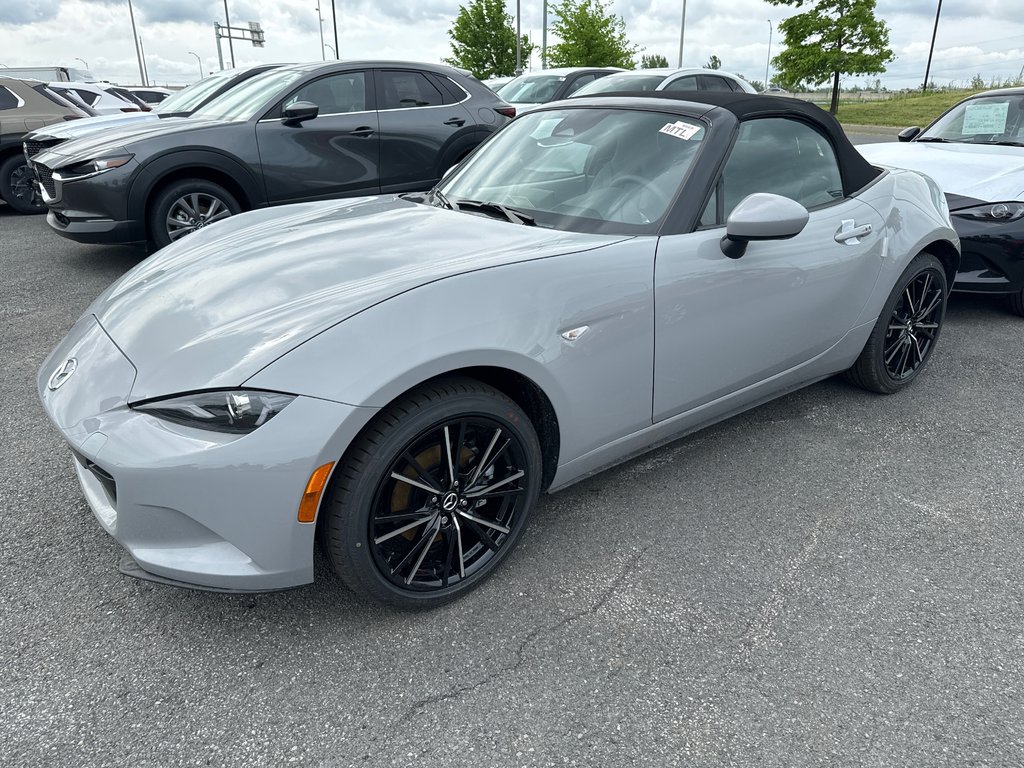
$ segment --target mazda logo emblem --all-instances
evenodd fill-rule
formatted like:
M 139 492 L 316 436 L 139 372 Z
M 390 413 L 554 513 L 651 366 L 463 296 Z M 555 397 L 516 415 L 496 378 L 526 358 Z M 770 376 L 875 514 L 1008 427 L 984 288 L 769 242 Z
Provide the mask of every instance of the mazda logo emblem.
M 457 507 L 459 499 L 457 494 L 451 492 L 445 496 L 442 502 L 442 508 L 446 511 L 452 511 Z
M 59 388 L 73 375 L 77 368 L 77 360 L 73 357 L 68 359 L 55 369 L 49 378 L 47 385 L 49 390 L 53 391 Z

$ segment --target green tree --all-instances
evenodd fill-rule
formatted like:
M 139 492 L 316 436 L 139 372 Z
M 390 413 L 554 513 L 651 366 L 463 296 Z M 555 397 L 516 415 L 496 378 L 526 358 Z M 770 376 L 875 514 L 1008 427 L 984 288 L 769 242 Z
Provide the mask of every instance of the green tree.
M 640 68 L 644 69 L 657 68 L 665 68 L 669 67 L 669 62 L 665 56 L 658 54 L 644 54 L 641 58 Z
M 635 68 L 634 58 L 640 49 L 630 43 L 625 34 L 625 23 L 622 18 L 609 13 L 610 0 L 565 0 L 552 8 L 555 18 L 550 29 L 562 42 L 549 47 L 549 62 L 555 66 L 615 66 L 631 69 Z
M 792 90 L 804 84 L 816 85 L 832 81 L 830 113 L 835 114 L 838 106 L 840 75 L 878 74 L 885 71 L 885 65 L 895 58 L 889 46 L 889 31 L 887 25 L 875 15 L 876 0 L 766 0 L 771 4 L 801 8 L 808 5 L 808 9 L 779 23 L 785 47 L 772 61 L 778 72 L 776 79 L 783 87 Z
M 722 63 L 720 59 L 717 55 L 711 55 L 708 61 L 704 66 L 705 69 L 717 70 L 721 68 Z
M 454 22 L 448 33 L 451 39 L 452 57 L 444 59 L 446 63 L 469 70 L 479 79 L 516 74 L 516 37 L 511 15 L 506 12 L 505 0 L 471 0 L 467 5 L 461 6 Z M 524 35 L 521 41 L 521 57 L 523 62 L 527 62 L 534 47 Z

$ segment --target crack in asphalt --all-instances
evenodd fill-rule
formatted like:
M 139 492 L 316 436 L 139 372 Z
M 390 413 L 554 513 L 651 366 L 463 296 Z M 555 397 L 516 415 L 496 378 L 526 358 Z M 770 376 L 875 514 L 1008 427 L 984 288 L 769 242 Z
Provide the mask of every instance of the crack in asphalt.
M 407 723 L 429 706 L 455 699 L 479 689 L 492 682 L 500 676 L 515 672 L 526 662 L 526 648 L 543 633 L 554 633 L 584 617 L 596 614 L 624 587 L 627 574 L 636 568 L 648 549 L 646 547 L 637 551 L 627 559 L 602 595 L 588 608 L 569 614 L 554 624 L 537 628 L 525 635 L 514 652 L 514 661 L 499 668 L 482 679 L 470 684 L 459 686 L 447 692 L 427 697 L 413 703 L 408 710 L 396 721 L 396 725 Z

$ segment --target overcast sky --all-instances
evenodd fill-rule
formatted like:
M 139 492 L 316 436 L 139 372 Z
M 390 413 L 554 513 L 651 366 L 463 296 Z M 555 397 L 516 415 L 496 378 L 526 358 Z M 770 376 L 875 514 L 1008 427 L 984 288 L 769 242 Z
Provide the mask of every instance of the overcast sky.
M 96 77 L 130 85 L 140 80 L 132 39 L 127 0 L 0 0 L 0 66 L 81 65 L 76 57 L 86 60 Z M 388 58 L 437 62 L 451 53 L 447 33 L 460 5 L 459 0 L 336 0 L 341 58 Z M 978 3 L 974 0 L 945 0 L 940 23 L 931 77 L 937 82 L 966 81 L 978 73 L 988 80 L 1017 76 L 1024 67 L 1024 17 L 1017 2 Z M 199 78 L 199 65 L 189 50 L 201 56 L 205 72 L 219 68 L 212 22 L 224 20 L 224 0 L 132 0 L 152 82 L 182 84 Z M 723 61 L 723 68 L 756 79 L 764 79 L 770 26 L 794 12 L 755 0 L 687 0 L 684 64 L 699 67 L 714 53 Z M 236 64 L 320 59 L 317 0 L 227 0 L 233 26 L 252 20 L 263 23 L 267 46 L 260 50 L 244 42 L 234 42 Z M 889 88 L 915 87 L 922 83 L 937 0 L 878 0 L 878 13 L 890 26 L 892 47 L 897 57 L 881 80 Z M 678 57 L 682 0 L 613 0 L 612 10 L 625 19 L 628 37 L 648 53 L 664 54 L 674 66 Z M 522 28 L 540 47 L 542 0 L 522 0 Z M 331 0 L 321 0 L 325 42 L 333 46 Z M 778 53 L 781 38 L 775 30 L 771 53 Z M 515 2 L 509 0 L 509 11 L 515 14 Z M 539 55 L 535 54 L 532 65 L 539 68 Z

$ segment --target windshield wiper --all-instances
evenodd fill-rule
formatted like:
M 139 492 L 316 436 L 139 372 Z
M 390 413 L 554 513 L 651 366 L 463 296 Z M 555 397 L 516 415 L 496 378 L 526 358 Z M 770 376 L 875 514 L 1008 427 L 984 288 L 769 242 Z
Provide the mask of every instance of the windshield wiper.
M 1001 141 L 987 142 L 983 142 L 991 145 L 1008 146 L 1024 146 L 1024 142 L 1017 140 L 999 140 Z
M 457 199 L 454 203 L 455 207 L 460 209 L 464 208 L 478 211 L 492 216 L 496 214 L 513 223 L 536 227 L 536 222 L 534 217 L 520 210 L 494 202 L 487 202 L 468 199 Z
M 936 137 L 922 137 L 914 140 L 920 143 L 924 142 L 945 143 L 964 143 L 944 138 Z

